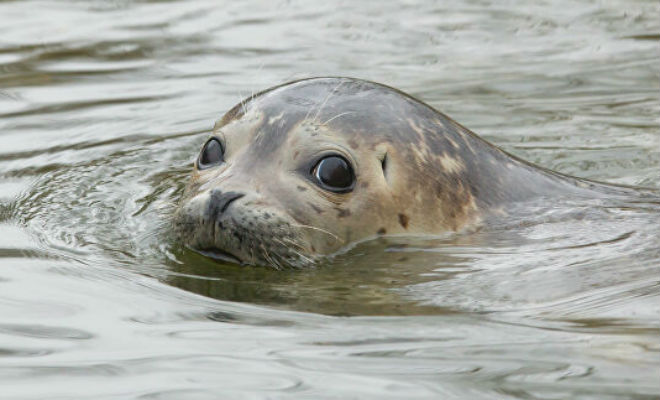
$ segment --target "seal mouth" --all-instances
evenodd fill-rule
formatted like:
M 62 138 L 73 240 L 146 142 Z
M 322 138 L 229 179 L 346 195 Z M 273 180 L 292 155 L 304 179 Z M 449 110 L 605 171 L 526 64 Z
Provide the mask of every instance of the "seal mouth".
M 240 265 L 244 265 L 244 262 L 237 257 L 232 254 L 220 249 L 212 248 L 214 249 L 208 249 L 202 250 L 196 249 L 196 251 L 203 255 L 216 260 L 224 262 L 228 262 Z

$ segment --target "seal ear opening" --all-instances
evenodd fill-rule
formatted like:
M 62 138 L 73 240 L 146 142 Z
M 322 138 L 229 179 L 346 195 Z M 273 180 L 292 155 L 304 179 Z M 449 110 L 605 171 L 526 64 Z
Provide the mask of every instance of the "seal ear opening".
M 384 153 L 381 160 L 381 165 L 384 177 L 387 179 L 387 161 L 388 161 L 387 157 L 387 153 Z

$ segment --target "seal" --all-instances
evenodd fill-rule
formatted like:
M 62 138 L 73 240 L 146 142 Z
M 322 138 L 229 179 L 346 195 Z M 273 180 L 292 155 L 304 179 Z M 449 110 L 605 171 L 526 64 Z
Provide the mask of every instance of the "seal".
M 304 267 L 355 242 L 387 234 L 435 234 L 473 229 L 480 226 L 488 215 L 502 211 L 504 205 L 536 197 L 588 191 L 592 183 L 540 168 L 513 156 L 487 142 L 432 107 L 394 88 L 361 79 L 331 77 L 304 79 L 268 89 L 241 102 L 224 115 L 202 147 L 174 218 L 176 230 L 185 245 L 211 257 L 243 264 Z

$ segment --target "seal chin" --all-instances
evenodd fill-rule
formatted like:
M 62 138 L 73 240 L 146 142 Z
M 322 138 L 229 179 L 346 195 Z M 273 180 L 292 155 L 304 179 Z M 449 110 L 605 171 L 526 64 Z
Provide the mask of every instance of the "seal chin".
M 219 261 L 232 263 L 240 265 L 245 265 L 245 263 L 239 258 L 230 253 L 223 250 L 212 248 L 214 249 L 209 249 L 203 250 L 193 249 L 197 252 L 203 255 Z

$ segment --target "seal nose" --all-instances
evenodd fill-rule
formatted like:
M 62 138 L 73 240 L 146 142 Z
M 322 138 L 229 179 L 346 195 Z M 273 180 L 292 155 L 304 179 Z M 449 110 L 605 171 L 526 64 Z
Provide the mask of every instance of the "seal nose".
M 208 213 L 211 218 L 215 220 L 224 213 L 232 202 L 244 196 L 244 194 L 242 193 L 230 191 L 228 192 L 223 192 L 216 189 L 211 192 L 208 208 Z

